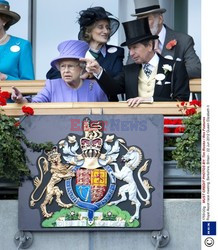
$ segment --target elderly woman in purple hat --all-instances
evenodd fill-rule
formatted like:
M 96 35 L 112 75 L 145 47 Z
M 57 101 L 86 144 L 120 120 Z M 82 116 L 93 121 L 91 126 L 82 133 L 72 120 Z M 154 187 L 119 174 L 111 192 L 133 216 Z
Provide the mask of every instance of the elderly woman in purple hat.
M 32 58 L 32 48 L 30 42 L 21 38 L 17 37 L 7 34 L 7 31 L 9 28 L 20 20 L 20 15 L 10 10 L 10 6 L 8 2 L 3 0 L 0 0 L 0 60 L 0 80 L 18 80 L 23 79 L 30 80 L 34 79 L 34 72 Z
M 78 22 L 80 26 L 80 30 L 78 36 L 79 40 L 83 40 L 89 44 L 89 49 L 86 54 L 86 58 L 96 59 L 101 66 L 113 77 L 117 75 L 121 72 L 123 65 L 124 53 L 124 49 L 120 47 L 112 45 L 108 45 L 107 43 L 112 35 L 118 30 L 120 24 L 118 19 L 110 13 L 101 7 L 93 7 L 85 10 L 80 11 L 79 15 Z M 58 76 L 57 72 L 52 68 L 47 74 L 47 78 L 51 79 L 53 78 L 57 78 Z M 111 96 L 110 94 L 109 99 L 111 101 L 118 101 L 117 95 Z
M 27 98 L 23 97 L 21 93 L 17 88 L 13 87 L 12 95 L 11 99 L 17 103 L 36 102 L 103 102 L 108 101 L 107 97 L 101 89 L 96 81 L 92 79 L 81 79 L 81 75 L 83 74 L 85 66 L 84 63 L 80 62 L 79 59 L 84 57 L 86 53 L 89 48 L 89 46 L 86 42 L 77 40 L 69 40 L 63 42 L 59 44 L 58 48 L 60 55 L 51 62 L 51 66 L 55 68 L 60 71 L 61 78 L 50 80 L 46 80 L 46 86 L 35 96 L 30 100 Z

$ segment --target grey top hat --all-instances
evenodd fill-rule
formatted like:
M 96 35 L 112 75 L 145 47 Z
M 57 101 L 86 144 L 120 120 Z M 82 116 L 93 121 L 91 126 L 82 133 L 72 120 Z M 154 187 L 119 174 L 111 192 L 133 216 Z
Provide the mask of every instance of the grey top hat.
M 14 24 L 20 20 L 20 15 L 15 12 L 11 11 L 10 10 L 10 6 L 8 2 L 3 0 L 0 0 L 0 14 L 3 14 L 8 16 L 12 18 L 10 19 L 12 20 L 8 21 L 8 25 L 10 26 Z
M 158 35 L 152 35 L 149 25 L 148 18 L 144 18 L 142 19 L 138 19 L 131 21 L 123 23 L 122 23 L 123 25 L 126 37 L 126 42 L 122 43 L 121 46 L 127 46 L 135 44 L 143 41 L 150 40 L 158 39 Z
M 78 40 L 68 40 L 63 42 L 58 45 L 58 51 L 60 52 L 59 56 L 52 60 L 51 62 L 51 66 L 58 69 L 57 66 L 58 61 L 62 59 L 77 59 L 84 58 L 86 53 L 89 48 L 89 46 L 86 42 Z
M 159 0 L 134 0 L 135 8 L 135 14 L 130 15 L 133 16 L 140 16 L 148 14 L 158 13 L 162 13 L 166 12 L 166 9 L 162 8 L 160 8 Z

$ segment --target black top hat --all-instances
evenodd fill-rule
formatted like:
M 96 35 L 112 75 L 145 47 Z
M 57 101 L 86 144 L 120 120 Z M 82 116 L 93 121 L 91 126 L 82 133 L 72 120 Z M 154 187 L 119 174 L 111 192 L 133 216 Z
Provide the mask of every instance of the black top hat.
M 149 25 L 148 18 L 142 18 L 144 19 L 139 19 L 127 22 L 122 23 L 123 25 L 126 37 L 126 42 L 122 43 L 121 46 L 128 46 L 140 42 L 148 40 L 153 40 L 158 39 L 158 35 L 152 35 Z
M 118 19 L 109 12 L 105 11 L 106 10 L 102 7 L 94 7 L 84 10 L 80 11 L 79 13 L 80 17 L 79 16 L 78 22 L 80 26 L 80 30 L 78 36 L 79 39 L 81 40 L 83 36 L 84 31 L 86 27 L 91 25 L 95 22 L 100 20 L 104 20 L 105 19 L 110 21 L 110 28 L 111 32 L 110 33 L 110 37 L 116 32 L 119 27 L 120 23 Z

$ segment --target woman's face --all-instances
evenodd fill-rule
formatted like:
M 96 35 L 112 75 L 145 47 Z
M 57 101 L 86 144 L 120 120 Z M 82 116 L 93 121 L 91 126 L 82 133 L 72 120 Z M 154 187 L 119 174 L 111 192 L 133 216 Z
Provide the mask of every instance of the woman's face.
M 110 29 L 110 25 L 108 20 L 100 20 L 98 21 L 97 21 L 95 26 L 91 32 L 92 40 L 98 43 L 103 44 L 107 43 L 108 39 L 109 41 L 109 36 L 111 31 Z
M 0 31 L 3 30 L 4 30 L 5 20 L 4 22 L 3 17 L 2 19 L 0 14 Z
M 73 59 L 64 59 L 59 62 L 59 68 L 61 75 L 62 79 L 67 83 L 70 84 L 75 82 L 80 82 L 81 68 L 79 65 L 80 65 L 79 60 Z
M 1 30 L 6 30 L 5 27 L 6 24 L 11 20 L 7 15 L 1 14 L 0 15 L 0 30 L 3 31 Z M 8 26 L 7 30 L 9 28 Z

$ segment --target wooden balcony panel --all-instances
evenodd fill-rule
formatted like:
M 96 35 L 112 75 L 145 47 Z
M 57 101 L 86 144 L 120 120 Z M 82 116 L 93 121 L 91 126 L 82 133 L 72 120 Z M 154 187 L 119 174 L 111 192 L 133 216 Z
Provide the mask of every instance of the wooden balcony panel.
M 36 115 L 55 115 L 61 114 L 65 115 L 74 114 L 82 114 L 86 115 L 91 114 L 150 114 L 176 115 L 182 115 L 178 110 L 176 102 L 155 102 L 151 104 L 140 104 L 140 106 L 136 108 L 129 108 L 126 102 L 118 102 L 110 103 L 112 102 L 98 103 L 83 103 L 30 103 L 27 105 L 34 108 Z M 0 86 L 2 91 L 7 91 L 11 92 L 13 86 L 17 87 L 23 94 L 35 94 L 43 88 L 45 84 L 45 80 L 21 80 L 19 81 L 0 81 Z M 22 115 L 21 106 L 23 105 L 15 104 L 9 104 L 4 107 L 5 113 L 11 116 L 18 116 Z M 190 79 L 190 86 L 191 92 L 201 92 L 201 79 Z
M 178 111 L 177 102 L 155 102 L 151 104 L 140 104 L 139 107 L 133 108 L 128 107 L 127 103 L 123 102 L 75 102 L 73 103 L 28 103 L 28 106 L 32 107 L 35 111 L 35 115 L 70 115 L 77 114 L 75 115 L 82 114 L 86 115 L 93 114 L 133 114 L 153 114 L 174 115 L 183 115 Z M 23 115 L 21 108 L 24 105 L 20 104 L 10 103 L 3 107 L 4 111 L 7 115 L 17 117 Z
M 12 86 L 17 87 L 21 92 L 22 93 L 26 95 L 33 94 L 35 94 L 39 92 L 45 85 L 45 80 L 15 80 L 11 81 L 2 81 L 0 82 L 0 86 L 2 91 L 7 91 L 11 93 L 12 89 Z
M 197 78 L 195 79 L 191 79 L 190 82 L 190 91 L 196 93 L 200 93 L 201 91 L 201 78 Z

